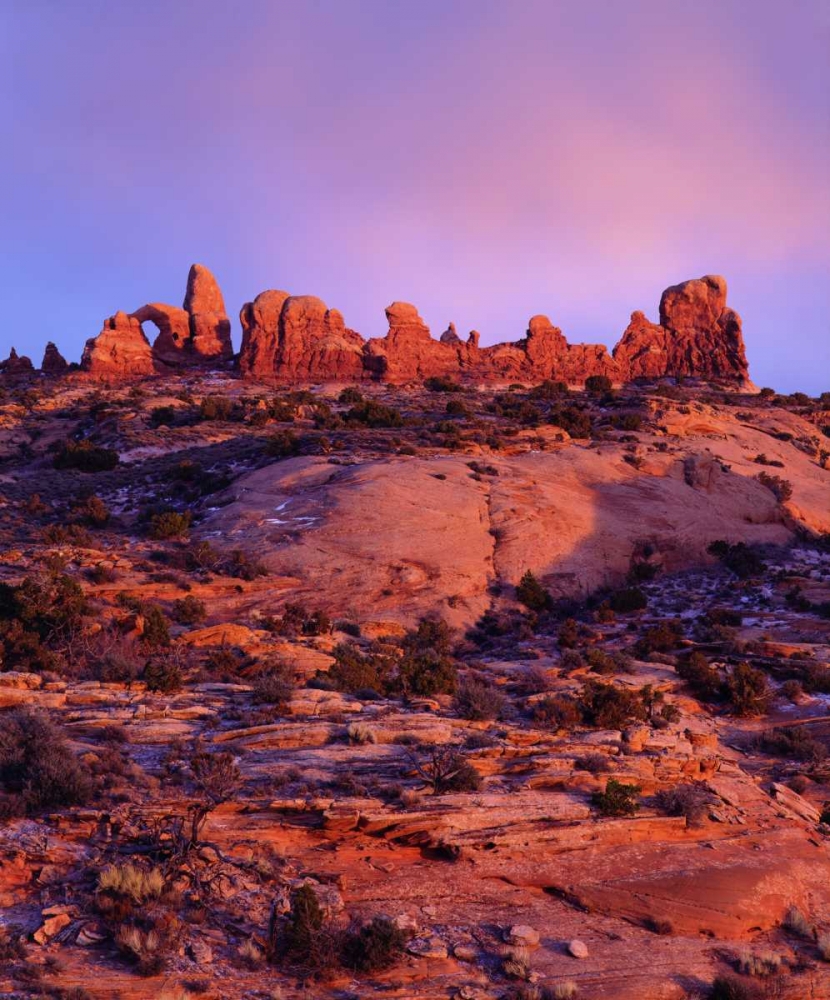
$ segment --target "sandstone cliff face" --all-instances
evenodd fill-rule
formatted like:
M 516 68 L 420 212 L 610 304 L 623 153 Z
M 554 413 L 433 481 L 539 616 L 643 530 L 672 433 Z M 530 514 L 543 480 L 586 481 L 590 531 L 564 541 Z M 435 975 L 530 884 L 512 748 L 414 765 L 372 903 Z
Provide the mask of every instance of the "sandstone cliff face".
M 349 381 L 369 379 L 401 384 L 437 375 L 485 382 L 559 380 L 578 385 L 592 375 L 604 375 L 616 382 L 665 376 L 693 376 L 744 381 L 749 377 L 739 316 L 726 305 L 726 281 L 710 275 L 673 286 L 662 294 L 659 325 L 650 322 L 642 312 L 636 312 L 612 354 L 599 344 L 572 345 L 546 315 L 532 316 L 524 339 L 481 348 L 476 330 L 462 340 L 453 324 L 435 340 L 414 305 L 396 301 L 386 309 L 387 335 L 366 340 L 346 326 L 341 313 L 314 296 L 293 296 L 284 291 L 268 290 L 243 306 L 240 315 L 243 334 L 238 366 L 243 376 L 287 382 Z M 128 316 L 137 323 L 153 322 L 159 330 L 151 351 L 154 370 L 160 371 L 227 362 L 232 358 L 230 326 L 221 292 L 213 275 L 203 265 L 192 265 L 183 308 L 157 303 L 145 305 Z M 136 347 L 135 330 L 121 320 L 105 327 L 106 344 L 85 351 L 83 367 L 94 375 L 112 376 L 113 335 L 122 330 L 128 342 L 116 355 L 140 354 L 142 367 L 127 374 L 148 374 L 146 360 Z

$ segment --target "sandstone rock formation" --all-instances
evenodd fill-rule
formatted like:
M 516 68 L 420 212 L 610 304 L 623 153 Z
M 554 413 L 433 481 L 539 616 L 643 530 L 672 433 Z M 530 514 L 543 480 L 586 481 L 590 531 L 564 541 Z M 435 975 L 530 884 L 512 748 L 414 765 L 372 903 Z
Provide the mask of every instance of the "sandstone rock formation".
M 667 374 L 708 378 L 748 379 L 748 370 L 739 315 L 726 306 L 726 280 L 719 276 L 705 276 L 666 289 L 660 299 L 660 325 L 651 324 L 641 312 L 634 312 L 620 342 L 614 350 L 615 360 L 626 378 L 651 377 Z
M 158 333 L 152 345 L 150 368 L 144 359 L 136 370 L 124 370 L 124 376 L 140 376 L 162 371 L 227 362 L 233 354 L 230 332 L 230 322 L 225 312 L 224 301 L 215 278 L 203 265 L 195 264 L 190 268 L 183 308 L 161 303 L 148 303 L 128 315 L 122 312 L 106 321 L 101 337 L 106 332 L 105 343 L 97 347 L 88 340 L 81 367 L 95 377 L 112 378 L 114 374 L 112 361 L 113 349 L 118 356 L 130 355 L 139 349 L 133 324 L 137 325 L 143 341 L 149 344 L 140 324 L 151 323 L 157 327 Z M 117 344 L 118 336 L 126 338 L 123 347 Z
M 604 375 L 619 383 L 642 377 L 689 376 L 745 381 L 748 375 L 739 315 L 726 306 L 726 284 L 724 278 L 707 276 L 666 289 L 660 302 L 660 324 L 651 323 L 642 312 L 635 312 L 612 356 L 602 344 L 569 344 L 561 330 L 544 315 L 532 316 L 523 339 L 481 348 L 476 330 L 464 341 L 452 323 L 436 341 L 414 305 L 396 301 L 385 310 L 389 328 L 385 336 L 367 339 L 346 327 L 342 314 L 318 298 L 269 289 L 241 308 L 240 316 L 243 334 L 238 366 L 243 376 L 287 382 L 348 381 L 367 379 L 400 384 L 437 375 L 480 382 L 561 380 L 577 386 L 593 375 Z M 230 326 L 220 288 L 210 271 L 198 264 L 191 267 L 183 308 L 153 302 L 129 314 L 138 324 L 153 323 L 159 331 L 151 349 L 155 370 L 161 371 L 228 362 L 232 356 Z M 109 322 L 107 346 L 85 352 L 84 368 L 94 375 L 113 376 L 112 362 L 97 363 L 98 356 L 111 357 L 112 331 L 125 325 Z M 128 374 L 147 374 L 146 366 Z
M 260 294 L 254 302 L 245 304 L 240 313 L 243 335 L 239 364 L 243 375 L 270 378 L 282 374 L 287 378 L 303 380 L 353 380 L 363 377 L 362 347 L 363 339 L 353 331 L 346 329 L 342 314 L 337 309 L 329 309 L 323 301 L 313 296 L 291 296 L 286 292 L 270 290 Z
M 0 363 L 0 374 L 8 376 L 18 376 L 30 374 L 35 370 L 30 358 L 26 356 L 19 356 L 13 346 L 9 354 L 8 358 Z
M 146 376 L 154 373 L 155 367 L 151 345 L 144 334 L 138 319 L 120 311 L 105 321 L 101 334 L 87 341 L 81 361 L 82 369 L 103 380 L 121 380 Z
M 660 304 L 660 324 L 650 323 L 642 312 L 636 312 L 612 356 L 603 345 L 569 344 L 561 331 L 543 314 L 532 317 L 523 340 L 480 348 L 478 332 L 472 331 L 466 341 L 459 337 L 453 322 L 436 341 L 413 304 L 396 301 L 385 310 L 389 327 L 385 336 L 364 341 L 357 333 L 344 330 L 339 319 L 333 325 L 321 300 L 302 298 L 306 305 L 291 309 L 287 327 L 281 315 L 286 293 L 267 292 L 244 306 L 241 315 L 244 334 L 240 365 L 243 374 L 286 381 L 299 380 L 319 381 L 367 378 L 397 384 L 433 376 L 461 377 L 473 381 L 537 381 L 550 378 L 580 385 L 590 375 L 604 375 L 619 383 L 636 378 L 684 375 L 744 381 L 748 375 L 739 316 L 726 306 L 726 283 L 721 277 L 704 277 L 665 290 Z M 265 304 L 271 303 L 266 317 Z
M 230 322 L 225 310 L 224 300 L 215 277 L 207 268 L 200 264 L 194 264 L 190 269 L 183 308 L 189 316 L 190 342 L 191 349 L 195 357 L 209 361 L 228 361 L 233 354 L 230 332 Z
M 64 374 L 68 370 L 69 366 L 65 359 L 54 343 L 50 341 L 47 343 L 41 365 L 41 370 L 44 374 L 52 376 L 59 376 Z

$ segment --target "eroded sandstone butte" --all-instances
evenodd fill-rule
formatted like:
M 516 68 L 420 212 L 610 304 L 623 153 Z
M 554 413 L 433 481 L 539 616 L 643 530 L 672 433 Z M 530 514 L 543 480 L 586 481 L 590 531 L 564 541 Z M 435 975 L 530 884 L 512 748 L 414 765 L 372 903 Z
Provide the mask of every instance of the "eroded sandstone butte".
M 398 384 L 439 376 L 473 382 L 541 381 L 548 378 L 581 385 L 589 376 L 602 375 L 619 384 L 639 378 L 686 376 L 746 382 L 748 373 L 739 315 L 726 305 L 726 281 L 720 276 L 707 276 L 667 288 L 660 301 L 660 323 L 651 323 L 642 312 L 636 312 L 612 353 L 600 344 L 571 344 L 546 315 L 533 315 L 523 338 L 482 348 L 476 330 L 463 340 L 452 325 L 436 340 L 413 305 L 396 301 L 386 309 L 388 328 L 385 336 L 366 339 L 346 325 L 342 314 L 314 296 L 296 296 L 280 290 L 266 290 L 241 308 L 242 343 L 237 363 L 242 376 L 285 383 L 374 380 Z M 213 275 L 201 265 L 192 266 L 183 308 L 153 302 L 107 320 L 101 334 L 87 343 L 81 367 L 95 378 L 124 378 L 228 362 L 234 357 L 222 293 Z M 160 331 L 151 346 L 140 327 L 152 322 Z

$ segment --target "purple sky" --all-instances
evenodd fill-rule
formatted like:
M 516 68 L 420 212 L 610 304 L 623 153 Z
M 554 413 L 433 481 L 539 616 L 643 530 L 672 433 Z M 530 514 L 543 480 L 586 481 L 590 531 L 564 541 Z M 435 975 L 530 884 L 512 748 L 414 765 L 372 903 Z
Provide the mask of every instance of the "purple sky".
M 476 327 L 485 343 L 520 337 L 531 314 L 546 312 L 572 341 L 615 343 L 635 308 L 655 319 L 661 289 L 688 277 L 720 272 L 729 280 L 731 305 L 741 313 L 754 381 L 784 390 L 830 391 L 830 0 L 441 0 L 243 0 L 142 0 L 0 0 L 0 212 L 2 357 L 12 344 L 38 361 L 49 338 L 74 360 L 108 314 L 155 300 L 181 304 L 189 263 L 208 264 L 223 287 L 237 342 L 239 305 L 269 287 L 320 295 L 365 336 L 385 333 L 384 307 L 395 298 L 415 302 L 436 336 L 454 319 L 461 334 Z

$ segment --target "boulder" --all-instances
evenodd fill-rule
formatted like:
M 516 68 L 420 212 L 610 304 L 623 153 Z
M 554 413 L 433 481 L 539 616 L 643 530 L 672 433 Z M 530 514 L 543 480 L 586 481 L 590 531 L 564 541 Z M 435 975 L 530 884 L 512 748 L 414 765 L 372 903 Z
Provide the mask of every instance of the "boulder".
M 569 942 L 568 947 L 568 953 L 573 957 L 579 959 L 586 959 L 589 955 L 589 951 L 587 945 L 580 940 L 574 939 Z

